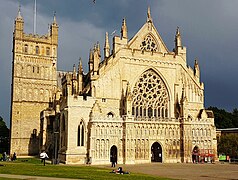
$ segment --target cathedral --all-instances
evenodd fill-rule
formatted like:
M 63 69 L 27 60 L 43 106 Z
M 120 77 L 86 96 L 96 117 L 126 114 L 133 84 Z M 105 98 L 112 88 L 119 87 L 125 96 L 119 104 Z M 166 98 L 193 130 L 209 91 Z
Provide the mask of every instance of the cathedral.
M 200 68 L 197 60 L 195 60 L 193 69 L 187 65 L 186 47 L 183 46 L 180 29 L 176 29 L 174 49 L 169 51 L 156 28 L 151 15 L 150 8 L 148 8 L 146 22 L 130 40 L 128 36 L 126 19 L 123 19 L 120 36 L 114 35 L 112 47 L 109 42 L 108 33 L 105 32 L 104 53 L 101 52 L 99 43 L 95 44 L 89 52 L 88 67 L 87 74 L 83 69 L 82 60 L 76 67 L 74 64 L 72 72 L 57 71 L 58 26 L 55 16 L 47 34 L 42 36 L 24 33 L 24 21 L 20 9 L 16 18 L 13 36 L 12 90 L 11 117 L 11 153 L 15 152 L 19 155 L 37 155 L 42 150 L 46 150 L 55 161 L 67 164 L 108 164 L 115 160 L 119 164 L 132 164 L 158 162 L 167 163 L 190 162 L 203 158 L 216 159 L 217 148 L 216 131 L 213 112 L 204 108 L 204 85 L 200 79 Z

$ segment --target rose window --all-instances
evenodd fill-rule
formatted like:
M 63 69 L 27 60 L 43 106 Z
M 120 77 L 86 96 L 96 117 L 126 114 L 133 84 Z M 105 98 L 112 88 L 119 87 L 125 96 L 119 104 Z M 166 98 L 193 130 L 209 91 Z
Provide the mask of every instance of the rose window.
M 157 46 L 155 42 L 151 36 L 152 35 L 147 35 L 144 40 L 140 46 L 141 50 L 144 51 L 153 51 L 153 52 L 157 51 Z
M 163 81 L 157 73 L 156 73 L 152 70 L 148 70 L 142 74 L 139 78 L 139 79 L 135 85 L 135 86 L 132 93 L 133 98 L 132 109 L 132 113 L 136 118 L 141 117 L 141 118 L 145 117 L 152 118 L 150 117 L 161 118 L 168 117 L 168 99 L 169 101 L 168 91 Z

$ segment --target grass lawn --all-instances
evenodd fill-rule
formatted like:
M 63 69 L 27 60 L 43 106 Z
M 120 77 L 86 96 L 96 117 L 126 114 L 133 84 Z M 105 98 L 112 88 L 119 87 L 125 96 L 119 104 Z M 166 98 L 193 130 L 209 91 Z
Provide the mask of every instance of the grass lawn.
M 46 166 L 42 165 L 39 159 L 31 158 L 33 159 L 18 159 L 17 161 L 13 162 L 0 162 L 0 164 L 5 166 L 0 166 L 0 174 L 8 174 L 25 175 L 34 176 L 57 177 L 64 178 L 87 179 L 97 180 L 102 179 L 123 179 L 129 179 L 142 180 L 146 179 L 151 180 L 170 180 L 167 178 L 160 178 L 158 177 L 141 174 L 133 174 L 133 173 L 121 175 L 119 174 L 110 173 L 111 169 L 100 168 L 92 166 L 86 166 L 84 165 L 80 166 L 58 165 L 46 164 Z

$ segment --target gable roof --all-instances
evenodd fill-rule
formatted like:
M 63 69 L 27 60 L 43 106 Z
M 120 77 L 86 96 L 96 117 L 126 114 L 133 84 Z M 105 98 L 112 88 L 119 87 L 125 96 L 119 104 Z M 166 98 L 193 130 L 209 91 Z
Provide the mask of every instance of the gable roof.
M 128 47 L 132 49 L 135 49 L 142 50 L 148 46 L 151 46 L 152 42 L 154 42 L 157 47 L 155 51 L 158 52 L 164 53 L 168 53 L 169 51 L 162 39 L 160 35 L 154 25 L 152 21 L 147 21 L 141 28 L 128 43 Z M 150 47 L 149 48 L 144 50 L 149 51 L 148 49 L 152 48 Z M 150 41 L 151 43 L 147 42 Z

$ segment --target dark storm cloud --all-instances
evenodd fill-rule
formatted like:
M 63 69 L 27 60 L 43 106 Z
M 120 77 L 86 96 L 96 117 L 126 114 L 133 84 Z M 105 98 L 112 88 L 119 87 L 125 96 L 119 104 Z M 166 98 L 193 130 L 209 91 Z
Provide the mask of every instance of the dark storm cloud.
M 201 0 L 197 1 L 193 0 L 96 0 L 95 4 L 90 0 L 37 0 L 38 7 L 37 32 L 40 34 L 46 34 L 48 25 L 52 20 L 53 12 L 56 11 L 57 21 L 60 27 L 59 32 L 59 40 L 58 69 L 65 70 L 71 70 L 73 65 L 78 63 L 79 56 L 83 58 L 83 63 L 85 71 L 87 71 L 87 63 L 89 50 L 98 40 L 103 50 L 104 39 L 104 35 L 107 30 L 110 33 L 116 30 L 118 35 L 120 32 L 121 24 L 124 17 L 127 21 L 129 39 L 136 33 L 146 20 L 147 6 L 150 5 L 153 21 L 169 50 L 172 50 L 174 46 L 174 37 L 177 25 L 181 29 L 183 45 L 187 47 L 187 51 L 188 55 L 187 60 L 189 65 L 193 67 L 194 59 L 198 58 L 200 66 L 202 80 L 205 84 L 205 100 L 206 106 L 216 106 L 230 110 L 238 106 L 236 94 L 238 87 L 237 79 L 238 75 L 237 67 L 238 63 L 236 52 L 238 52 L 238 14 L 237 9 L 238 5 L 238 1 L 234 0 Z M 0 52 L 1 56 L 0 60 L 0 82 L 1 86 L 0 95 L 1 102 L 0 107 L 0 114 L 6 120 L 9 126 L 10 102 L 10 98 L 12 50 L 12 35 L 14 19 L 17 13 L 18 5 L 18 0 L 1 0 L 0 7 Z M 21 0 L 22 8 L 22 13 L 25 23 L 25 30 L 28 34 L 32 32 L 33 0 Z

